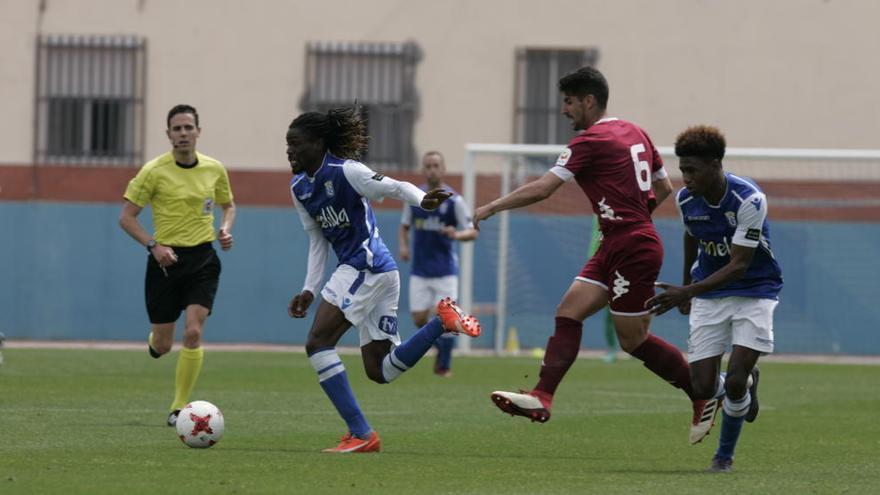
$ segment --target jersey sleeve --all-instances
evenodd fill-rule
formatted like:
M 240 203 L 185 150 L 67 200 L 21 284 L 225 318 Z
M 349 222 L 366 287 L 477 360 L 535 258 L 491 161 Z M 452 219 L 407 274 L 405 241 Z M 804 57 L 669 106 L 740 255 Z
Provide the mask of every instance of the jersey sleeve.
M 323 276 L 330 245 L 320 230 L 308 230 L 309 240 L 309 250 L 307 266 L 307 272 L 303 287 L 303 291 L 308 290 L 314 295 L 318 295 L 318 289 L 323 280 Z
M 220 166 L 221 175 L 215 185 L 215 202 L 221 205 L 228 204 L 233 201 L 233 196 L 227 170 L 224 167 Z
M 315 220 L 311 216 L 301 202 L 297 200 L 292 190 L 291 189 L 291 194 L 292 200 L 297 211 L 304 229 L 307 231 L 320 230 L 320 227 Z
M 687 191 L 685 188 L 681 188 L 676 195 L 675 205 L 684 226 L 685 230 L 689 235 L 693 236 L 691 231 L 685 220 L 685 215 L 683 209 L 683 205 L 686 201 Z
M 767 214 L 767 204 L 766 197 L 762 192 L 757 192 L 743 200 L 737 212 L 737 227 L 731 241 L 733 244 L 753 248 L 757 247 L 761 238 L 763 225 Z
M 372 200 L 381 201 L 387 196 L 415 206 L 419 206 L 426 193 L 411 183 L 396 180 L 375 172 L 362 163 L 354 161 L 347 161 L 343 166 L 343 171 L 347 180 L 359 194 Z
M 401 224 L 404 226 L 410 226 L 412 221 L 412 213 L 411 206 L 407 204 L 403 206 L 401 218 Z
M 134 178 L 129 181 L 124 194 L 124 198 L 141 208 L 145 207 L 149 203 L 150 203 L 154 193 L 155 185 L 154 174 L 152 174 L 154 168 L 148 165 L 141 168 Z
M 462 196 L 457 195 L 453 198 L 454 202 L 455 212 L 457 228 L 461 230 L 469 229 L 473 229 L 473 221 L 472 216 L 467 204 Z
M 571 142 L 568 147 L 563 150 L 558 157 L 555 165 L 550 171 L 566 182 L 570 181 L 584 169 L 588 166 L 589 158 L 589 144 L 585 141 Z

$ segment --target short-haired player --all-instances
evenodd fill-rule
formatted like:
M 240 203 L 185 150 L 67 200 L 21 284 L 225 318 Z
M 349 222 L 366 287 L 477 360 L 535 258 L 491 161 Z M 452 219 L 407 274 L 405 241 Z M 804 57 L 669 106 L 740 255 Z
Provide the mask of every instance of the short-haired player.
M 690 333 L 688 347 L 691 377 L 695 396 L 704 399 L 716 398 L 722 401 L 723 416 L 718 448 L 712 460 L 710 471 L 727 472 L 731 470 L 735 449 L 744 421 L 753 422 L 759 411 L 757 393 L 759 373 L 756 363 L 760 355 L 772 352 L 774 347 L 773 315 L 783 283 L 781 269 L 771 250 L 767 197 L 753 181 L 724 171 L 722 162 L 726 145 L 724 137 L 716 127 L 696 126 L 685 130 L 676 138 L 675 149 L 685 186 L 675 198 L 684 226 L 684 270 L 682 287 L 658 282 L 664 292 L 647 301 L 646 306 L 658 315 L 676 307 L 684 314 L 689 314 Z M 732 347 L 725 376 L 719 374 L 723 354 Z

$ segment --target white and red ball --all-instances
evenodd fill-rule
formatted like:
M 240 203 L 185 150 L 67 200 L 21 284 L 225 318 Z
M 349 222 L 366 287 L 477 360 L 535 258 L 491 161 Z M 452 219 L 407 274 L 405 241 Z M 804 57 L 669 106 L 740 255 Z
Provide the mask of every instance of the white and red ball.
M 225 427 L 223 414 L 216 406 L 206 401 L 192 401 L 181 410 L 176 423 L 176 431 L 181 441 L 188 446 L 194 448 L 208 448 L 217 443 L 223 435 Z

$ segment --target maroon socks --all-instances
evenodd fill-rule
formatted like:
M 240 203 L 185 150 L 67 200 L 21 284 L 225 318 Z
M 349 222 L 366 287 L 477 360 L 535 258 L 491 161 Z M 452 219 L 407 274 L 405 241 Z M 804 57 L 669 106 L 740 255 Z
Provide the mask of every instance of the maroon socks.
M 677 388 L 682 389 L 690 398 L 692 395 L 692 388 L 688 364 L 681 352 L 675 347 L 657 336 L 650 334 L 644 342 L 630 353 L 634 357 L 642 361 L 645 367 Z
M 539 382 L 535 388 L 535 392 L 539 392 L 549 402 L 563 377 L 576 359 L 579 353 L 582 335 L 583 322 L 564 317 L 555 317 L 556 326 L 554 335 L 549 338 L 542 363 Z

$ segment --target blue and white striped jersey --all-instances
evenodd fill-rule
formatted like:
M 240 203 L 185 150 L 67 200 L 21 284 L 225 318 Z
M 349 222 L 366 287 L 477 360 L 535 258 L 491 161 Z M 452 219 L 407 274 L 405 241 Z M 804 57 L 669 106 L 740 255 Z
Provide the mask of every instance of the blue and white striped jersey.
M 321 167 L 309 178 L 304 172 L 293 177 L 289 186 L 304 228 L 308 231 L 318 228 L 332 247 L 337 257 L 339 265 L 349 265 L 358 270 L 367 270 L 373 273 L 379 273 L 397 270 L 397 265 L 381 237 L 369 199 L 382 199 L 381 191 L 370 185 L 370 181 L 377 183 L 383 182 L 384 176 L 374 172 L 360 162 L 339 158 L 327 152 Z
M 685 187 L 678 192 L 676 202 L 687 232 L 696 239 L 698 246 L 697 258 L 690 271 L 694 282 L 700 282 L 730 262 L 730 244 L 756 248 L 752 262 L 743 278 L 724 287 L 702 294 L 700 298 L 714 298 L 734 296 L 775 299 L 783 285 L 781 269 L 771 250 L 769 226 L 767 219 L 767 198 L 753 181 L 725 172 L 727 191 L 718 205 L 711 205 L 704 198 L 692 196 Z

